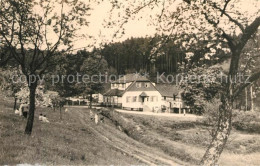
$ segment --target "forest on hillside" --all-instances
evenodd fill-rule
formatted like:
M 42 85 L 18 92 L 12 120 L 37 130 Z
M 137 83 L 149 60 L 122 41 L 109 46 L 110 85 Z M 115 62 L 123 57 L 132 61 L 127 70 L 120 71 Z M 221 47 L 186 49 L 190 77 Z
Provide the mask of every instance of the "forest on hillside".
M 161 73 L 177 75 L 179 73 L 192 71 L 196 68 L 195 74 L 202 74 L 207 71 L 210 66 L 216 66 L 220 67 L 226 61 L 228 61 L 229 53 L 224 51 L 226 49 L 216 47 L 216 53 L 212 56 L 205 58 L 205 53 L 207 45 L 202 48 L 203 44 L 197 44 L 202 46 L 200 47 L 191 47 L 187 53 L 187 48 L 191 46 L 186 42 L 190 40 L 188 36 L 183 37 L 183 41 L 181 45 L 176 43 L 173 39 L 163 39 L 164 43 L 160 43 L 163 37 L 157 35 L 153 37 L 141 38 L 130 38 L 122 42 L 110 43 L 105 45 L 101 48 L 95 48 L 91 51 L 83 50 L 79 50 L 75 53 L 59 52 L 53 57 L 53 61 L 60 63 L 49 68 L 45 77 L 45 81 L 46 89 L 57 91 L 60 95 L 65 97 L 70 96 L 84 95 L 98 93 L 103 93 L 108 90 L 110 84 L 96 83 L 89 83 L 87 84 L 71 83 L 69 79 L 55 84 L 55 86 L 52 85 L 52 75 L 64 76 L 76 75 L 78 72 L 81 76 L 85 74 L 92 75 L 100 73 L 104 74 L 104 73 L 117 75 L 121 75 L 131 73 L 148 73 L 151 81 L 156 81 L 157 71 L 160 75 Z M 190 105 L 194 105 L 195 101 L 194 94 L 199 95 L 201 94 L 198 92 L 206 91 L 205 95 L 207 100 L 212 98 L 212 94 L 216 94 L 219 89 L 215 87 L 207 89 L 200 89 L 205 88 L 203 84 L 197 87 L 192 87 L 188 89 L 192 90 L 187 92 L 188 96 L 184 96 L 191 102 Z M 246 105 L 244 98 L 250 99 L 250 88 L 244 93 L 240 94 L 240 97 L 236 100 L 235 107 L 239 109 L 248 105 L 248 109 L 250 109 L 250 100 Z M 15 71 L 18 67 L 12 58 L 6 66 L 6 69 Z M 252 49 L 252 44 L 249 43 L 246 48 L 248 53 Z M 258 91 L 257 86 L 255 86 L 255 91 Z M 242 59 L 242 65 L 245 60 L 247 59 Z M 188 55 L 192 52 L 192 56 Z M 256 82 L 255 84 L 257 85 L 260 83 Z M 196 104 L 201 106 L 201 103 Z M 229 66 L 227 64 L 224 68 Z
M 180 64 L 188 64 L 188 61 L 186 57 L 187 53 L 183 47 L 187 47 L 184 41 L 182 45 L 177 44 L 173 39 L 165 39 L 164 43 L 160 43 L 163 37 L 164 36 L 153 36 L 155 37 L 139 38 L 130 38 L 122 42 L 112 43 L 104 45 L 104 47 L 98 50 L 107 62 L 109 67 L 114 70 L 117 74 L 123 74 L 137 72 L 146 72 L 151 73 L 155 72 L 164 73 L 174 73 L 178 72 Z M 219 50 L 216 56 L 220 59 L 216 60 L 212 60 L 215 58 L 201 60 L 204 56 L 205 52 L 205 48 L 193 48 L 194 55 L 189 62 L 189 66 L 196 64 L 197 66 L 205 64 L 213 65 L 217 62 L 220 62 L 227 59 L 227 55 L 225 55 L 223 51 Z M 154 51 L 154 47 L 158 47 L 156 51 Z

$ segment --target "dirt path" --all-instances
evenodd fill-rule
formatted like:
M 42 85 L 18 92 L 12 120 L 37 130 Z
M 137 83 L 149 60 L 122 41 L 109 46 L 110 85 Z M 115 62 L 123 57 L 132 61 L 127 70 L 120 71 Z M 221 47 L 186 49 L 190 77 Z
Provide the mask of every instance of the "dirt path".
M 102 123 L 95 125 L 94 121 L 90 119 L 89 114 L 89 110 L 81 110 L 81 109 L 77 111 L 78 115 L 71 115 L 73 116 L 77 116 L 79 117 L 79 121 L 87 128 L 88 128 L 95 134 L 97 139 L 101 139 L 113 147 L 121 151 L 125 154 L 133 157 L 149 165 L 182 165 L 184 164 L 180 161 L 177 162 L 172 160 L 169 156 L 165 155 L 164 153 L 149 147 L 141 143 L 136 141 L 129 137 L 124 133 L 116 129 L 113 125 L 108 122 Z

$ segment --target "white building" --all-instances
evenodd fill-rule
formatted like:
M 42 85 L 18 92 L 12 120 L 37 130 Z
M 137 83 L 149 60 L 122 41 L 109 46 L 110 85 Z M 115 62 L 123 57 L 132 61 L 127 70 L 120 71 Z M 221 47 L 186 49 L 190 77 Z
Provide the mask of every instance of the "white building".
M 92 94 L 92 98 L 93 98 L 95 102 L 100 103 L 104 102 L 103 101 L 103 95 L 100 93 L 96 93 L 98 94 Z
M 124 91 L 140 76 L 136 74 L 128 74 L 120 78 L 112 83 L 111 84 L 110 90 L 103 94 L 103 104 L 105 104 L 107 106 L 115 106 L 122 107 L 122 96 Z
M 156 88 L 154 83 L 150 82 L 147 78 L 143 77 L 139 77 L 123 92 L 122 99 L 122 107 L 126 109 L 137 110 L 149 111 L 153 111 L 157 109 L 160 109 L 162 105 L 161 95 L 159 91 Z
M 115 106 L 120 107 L 124 109 L 131 110 L 147 111 L 152 112 L 163 112 L 180 113 L 185 110 L 184 105 L 181 98 L 181 90 L 176 86 L 169 84 L 157 84 L 153 83 L 145 77 L 141 76 L 137 74 L 128 74 L 123 77 L 119 79 L 111 84 L 111 89 L 104 94 L 104 98 L 103 103 L 107 106 Z

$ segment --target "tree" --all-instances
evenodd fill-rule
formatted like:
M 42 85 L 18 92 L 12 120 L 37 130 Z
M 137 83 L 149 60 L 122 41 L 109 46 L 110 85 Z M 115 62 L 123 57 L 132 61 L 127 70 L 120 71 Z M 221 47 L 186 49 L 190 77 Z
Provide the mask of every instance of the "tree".
M 142 10 L 147 10 L 149 14 L 154 21 L 154 25 L 158 27 L 157 29 L 159 33 L 163 33 L 171 38 L 174 38 L 176 42 L 182 42 L 184 49 L 188 52 L 196 46 L 202 47 L 207 51 L 202 59 L 213 59 L 217 48 L 221 49 L 229 56 L 230 60 L 229 68 L 226 74 L 228 79 L 224 85 L 223 83 L 223 90 L 221 94 L 221 104 L 219 110 L 218 124 L 214 134 L 214 136 L 201 161 L 201 165 L 215 165 L 217 162 L 225 146 L 231 130 L 233 103 L 236 97 L 249 85 L 260 77 L 260 71 L 258 70 L 253 72 L 247 82 L 241 83 L 234 83 L 235 80 L 239 71 L 241 56 L 248 41 L 252 40 L 259 28 L 260 23 L 259 8 L 257 8 L 257 1 L 254 2 L 256 12 L 249 14 L 248 10 L 245 15 L 241 10 L 241 1 L 224 0 L 218 1 L 212 0 L 192 1 L 194 0 L 172 1 L 157 0 L 143 1 L 136 1 L 135 3 L 127 0 L 123 2 L 117 1 L 112 1 L 112 12 L 120 12 L 121 19 L 117 22 L 112 20 L 109 24 L 109 26 L 118 26 L 120 27 L 115 36 L 121 36 L 124 31 L 124 25 L 128 22 L 129 18 L 139 17 L 144 17 L 143 15 L 139 16 Z M 188 35 L 193 35 L 194 37 L 188 41 L 186 41 Z M 125 8 L 125 12 L 121 13 L 123 5 Z M 151 16 L 152 11 L 158 12 Z
M 184 90 L 182 94 L 182 96 L 186 105 L 191 106 L 192 106 L 193 112 L 200 115 L 204 114 L 205 110 L 204 109 L 205 105 L 219 97 L 219 94 L 223 93 L 223 87 L 221 83 L 221 73 L 223 72 L 221 67 L 211 66 L 206 65 L 202 67 L 198 67 L 182 71 L 182 73 L 179 73 L 177 77 L 181 76 L 184 80 L 180 80 L 180 84 Z
M 11 58 L 11 56 L 9 56 L 9 53 L 6 46 L 2 44 L 0 44 L 0 67 L 2 67 L 6 65 Z
M 260 31 L 259 31 L 257 32 L 256 32 L 252 40 L 248 41 L 248 43 L 246 44 L 244 49 L 241 55 L 240 72 L 244 74 L 245 75 L 250 75 L 254 73 L 255 72 L 260 70 L 260 68 L 258 65 L 260 58 L 259 50 L 260 46 Z M 250 92 L 250 105 L 252 112 L 254 109 L 254 103 L 253 103 L 255 96 L 256 91 L 255 84 L 257 83 L 252 83 L 248 91 Z M 245 97 L 247 101 L 247 89 L 247 88 L 245 88 Z M 239 100 L 240 99 L 240 95 L 239 97 L 235 100 Z M 249 108 L 246 106 L 246 111 Z M 245 104 L 246 105 L 247 105 L 247 102 L 246 100 Z
M 77 85 L 78 81 L 82 81 L 83 80 L 77 80 L 82 78 L 80 77 L 76 78 L 75 77 L 75 81 L 72 80 L 74 79 L 69 76 L 73 76 L 77 77 L 78 74 L 80 74 L 81 67 L 84 61 L 90 57 L 91 53 L 91 52 L 84 50 L 80 50 L 75 53 L 68 53 L 63 56 L 56 56 L 56 61 L 60 62 L 49 71 L 48 75 L 46 75 L 45 80 L 47 80 L 45 86 L 46 84 L 47 89 L 55 91 L 59 93 L 60 97 L 69 97 L 74 96 L 81 95 L 82 91 Z M 64 77 L 64 79 L 61 78 Z
M 80 71 L 81 75 L 87 75 L 89 78 L 89 80 L 82 80 L 82 82 L 78 84 L 77 88 L 78 87 L 83 95 L 89 95 L 90 107 L 91 109 L 92 107 L 92 103 L 93 99 L 92 94 L 100 92 L 103 88 L 103 84 L 105 80 L 105 75 L 108 70 L 108 68 L 107 61 L 96 51 L 94 51 L 90 57 L 89 57 L 85 60 L 80 68 Z M 103 75 L 103 78 L 97 76 L 99 75 Z
M 32 0 L 1 0 L 0 17 L 0 24 L 1 28 L 0 33 L 0 39 L 7 47 L 12 57 L 21 68 L 22 72 L 26 77 L 29 89 L 30 89 L 30 99 L 29 116 L 25 130 L 25 134 L 30 135 L 32 131 L 34 118 L 35 106 L 35 94 L 38 82 L 43 76 L 49 67 L 55 65 L 55 61 L 53 61 L 53 57 L 57 54 L 57 51 L 62 49 L 69 50 L 72 46 L 73 38 L 77 37 L 76 33 L 79 28 L 83 26 L 87 26 L 87 22 L 86 17 L 90 8 L 83 2 L 75 0 L 70 1 L 64 0 L 40 0 L 36 1 Z
M 92 94 L 100 92 L 103 88 L 104 76 L 108 70 L 107 61 L 100 55 L 96 49 L 90 52 L 85 50 L 81 50 L 76 53 L 70 53 L 63 57 L 58 57 L 62 63 L 57 64 L 50 72 L 47 78 L 53 81 L 46 81 L 46 87 L 51 90 L 58 92 L 61 98 L 63 97 L 83 95 L 84 97 L 88 97 L 90 100 L 90 106 L 92 102 Z M 63 75 L 64 79 L 61 79 Z M 57 76 L 53 78 L 52 76 Z M 51 82 L 54 81 L 54 84 Z
M 19 90 L 26 87 L 27 86 L 26 82 L 21 81 L 22 75 L 20 70 L 18 67 L 14 67 L 10 66 L 8 67 L 2 68 L 0 74 L 1 81 L 0 86 L 1 84 L 1 89 L 6 92 L 7 96 L 15 98 L 14 99 L 14 103 L 13 110 L 17 109 L 17 99 L 18 99 L 16 95 Z
M 101 54 L 107 61 L 109 66 L 111 66 L 116 69 L 118 74 L 125 74 L 125 71 L 138 72 L 142 71 L 151 72 L 154 67 L 160 72 L 172 73 L 177 71 L 178 62 L 182 62 L 183 59 L 179 58 L 181 54 L 185 54 L 185 52 L 180 50 L 180 46 L 175 44 L 172 40 L 169 40 L 167 44 L 166 44 L 161 48 L 159 53 L 151 57 L 151 52 L 154 46 L 162 38 L 158 34 L 153 37 L 139 38 L 131 38 L 121 42 L 106 44 L 105 43 L 104 48 L 101 48 Z M 175 55 L 177 56 L 170 56 Z

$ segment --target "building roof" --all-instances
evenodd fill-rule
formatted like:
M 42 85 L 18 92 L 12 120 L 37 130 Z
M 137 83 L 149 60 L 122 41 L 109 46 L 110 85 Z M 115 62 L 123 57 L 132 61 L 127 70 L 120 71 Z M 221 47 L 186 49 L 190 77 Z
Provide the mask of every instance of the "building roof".
M 147 91 L 158 91 L 162 96 L 167 97 L 173 97 L 174 95 L 178 96 L 180 93 L 181 89 L 177 86 L 176 85 L 163 83 L 157 84 L 154 86 L 152 82 L 146 77 L 136 73 L 134 74 L 128 74 L 124 76 L 113 82 L 114 83 L 127 83 L 132 82 L 132 84 L 125 90 L 111 89 L 104 93 L 104 96 L 117 96 L 121 97 L 126 91 L 143 91 L 141 94 L 141 96 L 146 96 L 148 95 L 144 92 Z M 143 86 L 147 83 L 144 82 L 150 83 L 148 87 Z M 141 87 L 140 87 L 136 85 L 139 82 L 141 82 Z
M 150 82 L 150 81 L 147 77 L 143 76 L 138 76 L 136 79 L 137 82 Z
M 180 91 L 180 88 L 178 86 L 170 84 L 156 84 L 156 87 L 159 92 L 160 92 L 162 96 L 169 97 L 173 97 L 173 95 L 178 95 Z
M 104 82 L 103 87 L 100 93 L 103 94 L 110 90 L 111 88 L 111 84 L 109 83 L 105 83 Z
M 140 75 L 136 73 L 132 74 L 127 74 L 121 77 L 117 80 L 111 83 L 125 83 L 134 82 L 139 76 L 140 78 Z
M 158 91 L 154 85 L 149 80 L 147 81 L 136 81 L 129 86 L 125 91 Z M 148 87 L 145 86 L 145 84 L 147 84 L 148 82 Z M 137 84 L 141 84 L 141 87 L 137 85 Z
M 115 89 L 111 89 L 105 93 L 104 94 L 103 96 L 116 96 L 121 97 L 123 94 L 124 90 Z

